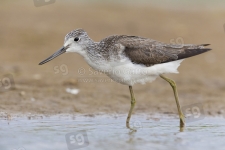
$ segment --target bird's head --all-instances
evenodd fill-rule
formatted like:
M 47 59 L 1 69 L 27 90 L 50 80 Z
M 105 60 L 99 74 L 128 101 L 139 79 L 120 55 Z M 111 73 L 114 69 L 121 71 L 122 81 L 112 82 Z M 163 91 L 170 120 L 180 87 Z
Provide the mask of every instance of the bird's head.
M 50 61 L 60 55 L 64 53 L 71 52 L 76 52 L 82 55 L 86 52 L 86 48 L 92 41 L 88 36 L 86 32 L 82 29 L 77 29 L 68 33 L 65 37 L 65 39 L 63 47 L 52 55 L 46 59 L 39 63 L 39 65 L 45 64 L 46 63 Z

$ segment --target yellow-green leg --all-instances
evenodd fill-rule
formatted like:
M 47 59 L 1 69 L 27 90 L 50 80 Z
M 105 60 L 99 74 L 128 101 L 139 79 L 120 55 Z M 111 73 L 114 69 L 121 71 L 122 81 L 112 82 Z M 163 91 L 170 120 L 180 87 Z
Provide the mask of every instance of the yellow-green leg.
M 167 81 L 171 86 L 173 89 L 174 94 L 176 102 L 176 104 L 177 106 L 180 119 L 180 128 L 183 128 L 185 125 L 185 118 L 183 114 L 179 103 L 177 90 L 176 83 L 172 80 L 168 78 L 164 77 L 166 76 L 160 75 L 160 77 Z
M 135 129 L 130 128 L 130 124 L 129 123 L 131 116 L 132 112 L 136 102 L 135 99 L 133 92 L 132 86 L 129 86 L 129 89 L 131 97 L 131 105 L 127 118 L 126 123 L 126 127 L 130 129 L 133 130 Z

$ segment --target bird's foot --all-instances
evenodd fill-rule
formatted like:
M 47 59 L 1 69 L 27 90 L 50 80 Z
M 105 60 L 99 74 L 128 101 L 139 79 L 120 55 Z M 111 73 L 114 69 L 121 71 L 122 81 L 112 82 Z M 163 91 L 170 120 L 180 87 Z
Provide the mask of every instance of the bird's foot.
M 185 126 L 185 118 L 183 114 L 180 116 L 180 131 L 184 131 L 183 130 Z
M 129 123 L 130 122 L 126 123 L 126 127 L 132 131 L 130 132 L 136 132 L 137 130 L 133 128 L 130 127 Z

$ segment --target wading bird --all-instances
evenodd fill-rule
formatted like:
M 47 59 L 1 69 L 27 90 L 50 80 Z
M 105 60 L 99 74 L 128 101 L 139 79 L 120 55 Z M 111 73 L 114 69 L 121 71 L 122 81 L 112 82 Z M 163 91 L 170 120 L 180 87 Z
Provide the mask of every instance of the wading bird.
M 131 129 L 129 123 L 133 109 L 136 103 L 133 91 L 132 86 L 137 83 L 142 83 L 151 82 L 159 76 L 170 84 L 173 90 L 178 111 L 180 120 L 180 126 L 182 129 L 185 125 L 185 118 L 180 106 L 178 96 L 177 89 L 176 85 L 174 81 L 164 76 L 164 74 L 171 73 L 178 73 L 177 69 L 182 61 L 186 58 L 191 57 L 208 51 L 212 49 L 203 47 L 210 44 L 193 45 L 195 44 L 184 44 L 180 45 L 172 44 L 166 44 L 161 42 L 146 38 L 136 36 L 120 35 L 113 35 L 103 39 L 99 42 L 94 42 L 83 29 L 78 29 L 70 32 L 65 36 L 64 46 L 58 51 L 40 63 L 38 64 L 40 65 L 44 64 L 49 61 L 64 53 L 70 52 L 74 52 L 78 53 L 83 56 L 86 61 L 92 68 L 96 70 L 104 73 L 108 76 L 113 80 L 122 84 L 128 85 L 131 97 L 131 106 L 127 117 L 126 124 L 127 128 Z

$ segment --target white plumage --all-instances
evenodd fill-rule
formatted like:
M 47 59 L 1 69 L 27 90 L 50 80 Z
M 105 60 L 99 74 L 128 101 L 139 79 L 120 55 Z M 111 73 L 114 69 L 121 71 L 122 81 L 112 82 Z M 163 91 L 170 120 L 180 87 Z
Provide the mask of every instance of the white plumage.
M 138 83 L 145 84 L 145 83 L 154 81 L 158 76 L 162 74 L 173 73 L 178 73 L 178 70 L 177 70 L 183 60 L 179 60 L 177 61 L 160 64 L 157 64 L 153 66 L 147 67 L 143 65 L 135 64 L 132 63 L 132 62 L 125 64 L 117 66 L 115 66 L 109 74 L 107 72 L 107 75 L 115 81 L 120 83 L 123 84 L 132 86 L 133 85 Z

